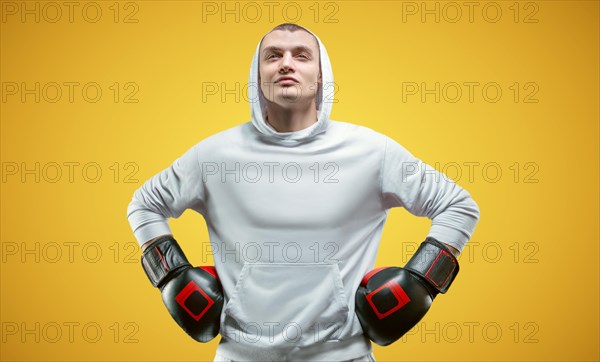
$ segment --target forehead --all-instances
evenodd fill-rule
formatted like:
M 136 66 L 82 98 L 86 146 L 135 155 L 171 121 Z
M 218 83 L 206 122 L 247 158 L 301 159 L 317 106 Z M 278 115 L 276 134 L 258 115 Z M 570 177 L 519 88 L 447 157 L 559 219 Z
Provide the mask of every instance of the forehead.
M 316 40 L 312 35 L 305 31 L 299 30 L 293 32 L 281 30 L 275 30 L 265 36 L 261 44 L 261 52 L 267 47 L 276 47 L 285 50 L 303 46 L 310 48 L 314 54 L 318 54 L 318 45 Z

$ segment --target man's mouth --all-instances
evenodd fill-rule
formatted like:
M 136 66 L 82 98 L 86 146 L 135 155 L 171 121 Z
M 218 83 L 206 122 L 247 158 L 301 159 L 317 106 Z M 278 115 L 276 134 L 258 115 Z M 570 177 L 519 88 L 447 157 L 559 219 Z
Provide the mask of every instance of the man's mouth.
M 285 84 L 289 84 L 298 83 L 298 82 L 295 78 L 291 77 L 281 77 L 277 79 L 275 83 Z

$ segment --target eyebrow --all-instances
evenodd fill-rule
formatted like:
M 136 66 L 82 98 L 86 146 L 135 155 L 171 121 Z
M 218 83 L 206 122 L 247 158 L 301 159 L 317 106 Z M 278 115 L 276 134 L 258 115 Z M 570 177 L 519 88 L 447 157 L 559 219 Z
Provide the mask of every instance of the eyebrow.
M 270 47 L 266 47 L 263 51 L 264 54 L 271 52 L 283 51 L 282 50 L 284 49 L 274 46 L 268 46 Z M 309 47 L 301 45 L 293 48 L 293 50 L 298 50 L 307 52 L 311 55 L 313 55 L 313 54 L 312 50 Z

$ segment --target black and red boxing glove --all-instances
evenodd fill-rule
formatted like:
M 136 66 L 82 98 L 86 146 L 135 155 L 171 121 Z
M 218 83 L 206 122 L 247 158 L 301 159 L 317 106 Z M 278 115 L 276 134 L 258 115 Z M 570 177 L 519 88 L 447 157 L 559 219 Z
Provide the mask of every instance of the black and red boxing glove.
M 415 326 L 426 314 L 437 294 L 446 292 L 456 276 L 459 270 L 458 262 L 450 250 L 442 243 L 429 236 L 420 246 L 404 268 L 394 267 L 386 267 L 375 269 L 365 275 L 356 293 L 356 313 L 366 335 L 378 345 L 385 346 L 394 342 Z
M 211 340 L 219 333 L 221 312 L 223 307 L 223 292 L 215 268 L 211 266 L 197 267 L 192 267 L 175 239 L 170 234 L 154 240 L 144 251 L 141 260 L 144 269 L 153 286 L 161 290 L 163 302 L 174 319 L 186 333 L 199 342 L 207 342 Z

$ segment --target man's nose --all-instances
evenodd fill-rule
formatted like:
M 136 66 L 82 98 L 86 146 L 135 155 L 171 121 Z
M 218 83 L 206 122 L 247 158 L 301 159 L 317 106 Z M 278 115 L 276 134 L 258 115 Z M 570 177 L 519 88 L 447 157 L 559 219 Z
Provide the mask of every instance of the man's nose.
M 281 68 L 285 70 L 288 70 L 293 69 L 293 58 L 291 54 L 287 53 L 285 53 L 282 58 L 281 63 Z

